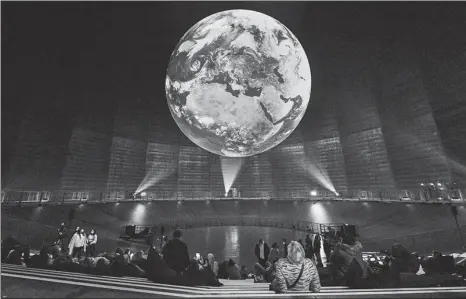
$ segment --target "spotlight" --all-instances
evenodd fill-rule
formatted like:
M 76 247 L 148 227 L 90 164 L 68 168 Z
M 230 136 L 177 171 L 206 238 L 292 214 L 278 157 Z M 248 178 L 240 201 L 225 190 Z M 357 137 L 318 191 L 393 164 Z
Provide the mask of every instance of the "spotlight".
M 144 197 L 148 194 L 146 192 L 142 192 L 141 195 L 143 197 Z
M 422 186 L 424 186 L 424 183 L 419 184 Z
M 311 196 L 317 196 L 317 191 L 316 190 L 312 190 L 310 193 Z
M 336 197 L 337 196 L 339 196 L 341 195 L 337 192 L 335 192 Z

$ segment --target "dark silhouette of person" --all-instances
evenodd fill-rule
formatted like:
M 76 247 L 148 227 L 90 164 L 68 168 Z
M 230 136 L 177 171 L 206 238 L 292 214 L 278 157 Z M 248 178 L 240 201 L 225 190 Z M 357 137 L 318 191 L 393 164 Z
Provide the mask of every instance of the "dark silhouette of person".
M 162 224 L 160 231 L 161 236 L 164 236 L 165 232 L 165 228 Z
M 61 224 L 60 228 L 58 230 L 58 239 L 60 247 L 63 252 L 66 250 L 66 244 L 65 244 L 68 237 L 68 231 L 64 221 Z
M 266 267 L 266 262 L 268 259 L 270 251 L 269 246 L 261 239 L 259 239 L 259 241 L 255 246 L 254 252 L 257 258 L 259 263 L 262 267 Z
M 316 234 L 315 238 L 314 239 L 314 251 L 316 258 L 316 263 L 317 267 L 323 267 L 322 263 L 321 252 L 320 254 L 321 246 L 321 238 L 319 234 Z
M 173 239 L 168 241 L 166 245 L 163 248 L 163 258 L 167 265 L 178 273 L 184 272 L 190 265 L 190 259 L 187 246 L 181 239 L 182 237 L 182 232 L 180 229 L 176 229 L 173 233 Z
M 311 240 L 309 233 L 307 236 L 306 234 L 305 244 L 305 248 L 304 246 L 306 258 L 313 259 L 314 259 L 314 250 L 312 242 L 312 238 Z

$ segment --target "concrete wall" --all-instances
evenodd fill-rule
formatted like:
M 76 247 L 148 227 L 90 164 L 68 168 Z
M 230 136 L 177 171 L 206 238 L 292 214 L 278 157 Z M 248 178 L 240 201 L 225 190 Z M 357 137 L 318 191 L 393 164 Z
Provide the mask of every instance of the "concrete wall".
M 415 250 L 427 252 L 435 248 L 443 250 L 460 250 L 459 234 L 455 232 L 456 226 L 449 207 L 444 205 L 414 205 L 378 203 L 324 203 L 272 201 L 256 201 L 226 202 L 212 201 L 208 203 L 204 201 L 194 202 L 167 202 L 104 204 L 99 204 L 75 206 L 69 205 L 34 207 L 2 207 L 2 236 L 15 235 L 38 246 L 44 238 L 55 236 L 56 228 L 63 221 L 67 219 L 70 209 L 74 209 L 76 217 L 72 226 L 78 225 L 86 229 L 95 228 L 102 239 L 101 246 L 111 247 L 117 245 L 121 226 L 130 224 L 151 225 L 165 221 L 178 219 L 197 220 L 208 217 L 246 216 L 301 220 L 319 223 L 345 223 L 357 225 L 361 239 L 366 246 L 366 250 L 379 250 L 391 245 L 395 240 Z M 466 210 L 462 205 L 459 209 L 459 224 L 466 225 Z

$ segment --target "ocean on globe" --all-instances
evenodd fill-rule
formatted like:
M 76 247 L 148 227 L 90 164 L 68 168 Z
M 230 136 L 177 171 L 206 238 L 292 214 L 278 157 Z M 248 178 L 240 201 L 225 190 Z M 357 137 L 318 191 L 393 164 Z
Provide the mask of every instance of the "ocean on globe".
M 302 118 L 308 105 L 311 91 L 311 71 L 305 51 L 294 34 L 280 22 L 271 17 L 261 13 L 248 10 L 228 10 L 211 15 L 201 20 L 187 31 L 176 46 L 170 58 L 166 79 L 166 94 L 169 108 L 174 119 L 181 130 L 190 140 L 200 147 L 215 154 L 228 157 L 245 157 L 261 153 L 278 145 L 294 131 Z

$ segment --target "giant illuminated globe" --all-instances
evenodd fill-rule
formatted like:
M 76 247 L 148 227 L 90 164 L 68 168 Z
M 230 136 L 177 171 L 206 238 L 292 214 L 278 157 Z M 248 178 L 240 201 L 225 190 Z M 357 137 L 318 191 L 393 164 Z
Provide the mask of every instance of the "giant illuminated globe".
M 277 20 L 264 14 L 248 10 L 230 10 L 211 15 L 200 21 L 188 30 L 176 46 L 170 58 L 166 79 L 166 94 L 169 108 L 174 119 L 181 130 L 190 140 L 203 149 L 222 156 L 233 157 L 241 157 L 254 155 L 272 148 L 279 144 L 293 132 L 302 118 L 308 105 L 311 91 L 311 75 L 309 63 L 303 47 L 291 31 Z

